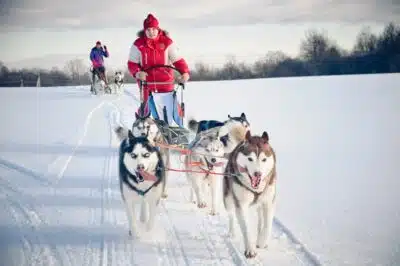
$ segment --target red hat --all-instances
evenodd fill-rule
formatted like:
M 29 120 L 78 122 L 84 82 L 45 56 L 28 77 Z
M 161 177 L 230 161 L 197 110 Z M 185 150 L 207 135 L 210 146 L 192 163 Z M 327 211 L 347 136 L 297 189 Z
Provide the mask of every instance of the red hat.
M 147 18 L 144 20 L 143 25 L 144 29 L 147 30 L 145 29 L 150 28 L 152 27 L 157 28 L 159 27 L 159 23 L 157 19 L 158 18 L 155 18 L 152 14 L 148 14 Z

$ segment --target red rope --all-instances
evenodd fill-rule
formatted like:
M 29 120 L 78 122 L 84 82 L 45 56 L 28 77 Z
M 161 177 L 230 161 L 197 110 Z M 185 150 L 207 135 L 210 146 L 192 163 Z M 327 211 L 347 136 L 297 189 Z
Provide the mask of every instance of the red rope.
M 208 174 L 221 175 L 226 175 L 223 173 L 218 173 L 206 170 L 199 171 L 193 170 L 184 170 L 180 169 L 166 168 L 167 171 L 179 172 L 183 172 L 200 173 Z
M 187 155 L 192 154 L 197 155 L 210 156 L 207 154 L 194 152 L 189 149 L 182 148 L 177 145 L 173 145 L 160 143 L 156 142 L 158 143 L 154 143 L 156 144 L 154 145 L 163 148 L 165 148 L 178 151 L 183 155 Z M 223 156 L 214 156 L 212 157 L 218 158 L 222 158 L 227 159 Z
M 204 163 L 200 161 L 192 161 L 191 159 L 189 163 L 184 163 L 180 156 L 180 162 L 187 166 L 191 166 L 194 167 L 198 166 L 203 171 L 189 170 L 176 169 L 170 168 L 166 168 L 167 171 L 180 172 L 202 173 L 206 174 L 223 175 L 225 174 L 223 173 L 218 173 L 207 170 L 203 170 L 200 166 L 204 166 Z M 193 152 L 189 149 L 185 149 L 180 147 L 176 145 L 173 145 L 165 144 L 157 142 L 155 145 L 161 148 L 165 148 L 174 150 L 178 151 L 183 155 L 188 155 L 193 154 L 200 155 L 204 155 L 206 156 L 208 154 L 197 153 Z M 222 156 L 215 156 L 214 157 L 222 158 L 226 158 Z

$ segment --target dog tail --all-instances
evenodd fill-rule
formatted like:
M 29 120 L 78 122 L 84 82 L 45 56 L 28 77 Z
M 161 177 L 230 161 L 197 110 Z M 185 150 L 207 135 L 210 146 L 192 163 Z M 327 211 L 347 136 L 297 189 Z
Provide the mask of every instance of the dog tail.
M 188 129 L 194 132 L 195 133 L 197 132 L 199 124 L 199 122 L 193 118 L 189 118 L 188 123 Z
M 121 141 L 127 138 L 128 136 L 129 131 L 125 128 L 121 126 L 119 126 L 115 128 L 114 131 L 116 134 L 119 140 Z

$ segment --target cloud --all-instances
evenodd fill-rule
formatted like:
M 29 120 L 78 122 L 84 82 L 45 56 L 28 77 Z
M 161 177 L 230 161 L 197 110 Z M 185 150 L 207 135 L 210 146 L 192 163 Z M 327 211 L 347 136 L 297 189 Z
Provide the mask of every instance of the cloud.
M 143 20 L 148 13 L 153 12 L 161 19 L 161 24 L 170 27 L 202 27 L 221 26 L 244 25 L 258 23 L 269 23 L 273 24 L 333 22 L 357 23 L 370 22 L 386 23 L 390 21 L 400 22 L 400 1 L 381 0 L 378 5 L 376 0 L 332 1 L 322 3 L 318 0 L 238 0 L 234 1 L 220 0 L 189 1 L 167 0 L 148 0 L 144 1 L 134 0 L 107 1 L 103 0 L 73 0 L 65 1 L 61 4 L 53 0 L 2 0 L 2 7 L 0 21 L 2 25 L 2 30 L 39 28 L 44 29 L 90 29 L 128 27 L 137 28 L 141 27 Z

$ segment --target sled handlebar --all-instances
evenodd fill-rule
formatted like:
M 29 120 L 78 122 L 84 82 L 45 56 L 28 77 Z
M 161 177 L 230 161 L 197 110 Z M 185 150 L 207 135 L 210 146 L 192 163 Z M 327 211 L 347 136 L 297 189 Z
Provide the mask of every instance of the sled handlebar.
M 142 86 L 148 84 L 176 84 L 184 89 L 185 89 L 185 84 L 180 82 L 176 82 L 176 80 L 172 81 L 174 82 L 156 82 L 140 81 L 140 85 Z M 154 65 L 144 69 L 142 71 L 146 72 L 152 69 L 157 68 L 161 68 L 163 67 L 172 69 L 178 72 L 180 71 L 172 65 L 164 65 L 160 64 L 158 65 Z

